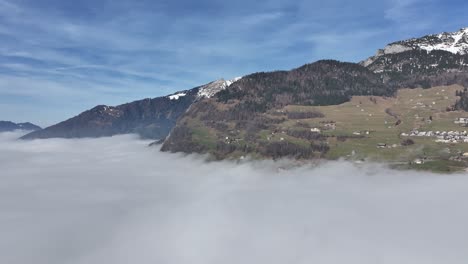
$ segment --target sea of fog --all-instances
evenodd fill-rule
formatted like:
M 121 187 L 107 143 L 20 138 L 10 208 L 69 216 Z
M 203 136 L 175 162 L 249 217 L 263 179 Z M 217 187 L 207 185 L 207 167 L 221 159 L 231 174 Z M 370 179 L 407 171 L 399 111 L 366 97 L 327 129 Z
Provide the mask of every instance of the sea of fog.
M 382 263 L 441 264 L 468 263 L 468 175 L 440 175 L 427 173 L 390 170 L 381 165 L 370 164 L 358 167 L 347 162 L 329 162 L 318 166 L 287 167 L 288 162 L 205 162 L 203 157 L 160 153 L 157 148 L 146 147 L 150 143 L 131 136 L 118 136 L 110 138 L 69 140 L 62 139 L 17 141 L 18 133 L 2 133 L 0 137 L 0 264 L 100 264 L 104 263 L 173 264 L 222 264 L 252 263 L 258 264 L 341 263 L 371 264 Z

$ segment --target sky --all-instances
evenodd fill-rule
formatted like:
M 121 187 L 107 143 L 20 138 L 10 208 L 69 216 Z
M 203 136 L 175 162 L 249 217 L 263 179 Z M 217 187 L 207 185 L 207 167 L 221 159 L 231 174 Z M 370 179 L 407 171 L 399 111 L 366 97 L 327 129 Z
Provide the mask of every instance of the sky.
M 365 59 L 390 42 L 445 31 L 455 31 L 468 25 L 466 18 L 467 2 L 463 0 L 368 0 L 356 1 L 334 0 L 323 1 L 305 0 L 225 1 L 203 0 L 140 1 L 126 0 L 89 0 L 73 1 L 51 0 L 0 0 L 0 120 L 29 121 L 42 125 L 49 125 L 73 116 L 98 104 L 115 105 L 139 99 L 162 96 L 180 90 L 188 89 L 221 78 L 227 79 L 259 71 L 289 69 L 324 58 L 356 62 Z
M 291 263 L 410 264 L 465 264 L 468 257 L 468 230 L 466 226 L 468 219 L 468 176 L 464 174 L 439 175 L 413 171 L 395 171 L 378 164 L 365 163 L 359 166 L 339 161 L 325 162 L 318 166 L 294 166 L 288 161 L 205 162 L 203 157 L 163 153 L 155 147 L 147 147 L 148 142 L 129 135 L 95 139 L 54 139 L 27 141 L 17 141 L 18 133 L 0 133 L 0 255 L 0 263 L 17 264 L 99 264 L 103 263 L 228 264 L 246 263 L 267 264 Z

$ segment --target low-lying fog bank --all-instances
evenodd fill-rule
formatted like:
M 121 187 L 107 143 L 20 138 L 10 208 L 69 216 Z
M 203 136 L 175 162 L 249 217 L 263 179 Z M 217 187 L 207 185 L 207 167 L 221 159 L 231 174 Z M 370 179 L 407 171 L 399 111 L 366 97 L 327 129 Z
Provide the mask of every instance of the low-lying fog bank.
M 283 170 L 277 170 L 279 165 L 272 162 L 253 162 L 241 164 L 226 162 L 205 163 L 202 158 L 161 153 L 155 148 L 147 148 L 148 142 L 129 136 L 96 139 L 15 141 L 16 133 L 3 133 L 0 137 L 0 263 L 54 264 L 75 263 L 81 264 L 108 263 L 215 264 L 254 263 L 258 264 L 293 263 L 425 263 L 465 263 L 468 259 L 468 175 L 437 175 L 417 172 L 395 171 L 373 164 L 357 167 L 345 162 L 330 162 L 315 168 L 307 166 Z

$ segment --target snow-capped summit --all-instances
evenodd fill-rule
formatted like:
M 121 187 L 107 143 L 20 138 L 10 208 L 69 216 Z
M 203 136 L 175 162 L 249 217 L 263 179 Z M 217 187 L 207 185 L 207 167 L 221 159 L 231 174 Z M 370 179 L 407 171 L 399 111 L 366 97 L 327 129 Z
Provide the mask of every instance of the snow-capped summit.
M 362 62 L 363 67 L 371 64 L 379 57 L 388 54 L 394 54 L 412 50 L 424 50 L 428 52 L 435 50 L 447 51 L 452 53 L 462 55 L 468 54 L 468 26 L 455 32 L 446 32 L 438 34 L 429 35 L 419 38 L 414 38 L 402 41 L 395 42 L 388 45 L 383 49 L 379 50 L 376 55 Z
M 399 44 L 409 47 L 413 48 L 417 48 L 429 51 L 436 50 L 441 50 L 450 52 L 455 54 L 459 54 L 463 55 L 468 53 L 468 28 L 463 28 L 458 31 L 450 33 L 445 32 L 440 34 L 434 35 L 429 35 L 418 39 L 418 38 L 408 40 L 399 42 Z
M 235 82 L 241 79 L 243 77 L 236 77 L 236 78 L 229 80 L 220 79 L 207 84 L 201 87 L 200 88 L 197 95 L 198 98 L 210 98 L 220 91 L 225 89 L 231 85 Z

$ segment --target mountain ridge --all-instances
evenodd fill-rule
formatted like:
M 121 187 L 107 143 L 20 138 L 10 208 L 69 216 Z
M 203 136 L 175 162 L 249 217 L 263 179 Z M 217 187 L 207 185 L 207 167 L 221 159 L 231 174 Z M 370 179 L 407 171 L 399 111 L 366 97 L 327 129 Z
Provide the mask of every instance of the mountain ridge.
M 227 80 L 222 79 L 200 86 L 187 90 L 179 91 L 166 96 L 152 98 L 148 98 L 127 103 L 116 106 L 99 105 L 81 113 L 76 116 L 41 130 L 24 135 L 21 139 L 54 138 L 74 138 L 110 136 L 131 133 L 137 134 L 143 138 L 152 139 L 161 139 L 166 137 L 175 124 L 177 119 L 189 108 L 192 103 L 203 98 L 208 98 L 232 84 L 234 80 Z
M 71 119 L 24 137 L 29 138 L 104 136 L 127 133 L 136 133 L 145 138 L 153 139 L 162 144 L 160 151 L 209 154 L 216 159 L 241 158 L 247 155 L 257 158 L 277 158 L 288 157 L 300 159 L 334 158 L 358 159 L 379 158 L 411 164 L 411 159 L 424 160 L 429 152 L 439 168 L 446 169 L 468 167 L 468 161 L 461 158 L 460 153 L 468 152 L 468 145 L 450 145 L 448 149 L 451 156 L 437 151 L 444 148 L 439 142 L 459 142 L 465 138 L 463 131 L 457 133 L 457 139 L 443 129 L 457 130 L 468 109 L 468 55 L 445 47 L 464 47 L 461 42 L 466 40 L 464 29 L 462 33 L 444 33 L 391 43 L 372 57 L 359 63 L 343 62 L 332 60 L 321 60 L 289 70 L 253 73 L 233 80 L 220 79 L 207 84 L 161 97 L 141 100 L 113 107 L 101 105 L 87 111 Z M 439 141 L 404 138 L 410 135 L 434 135 L 438 131 Z
M 406 40 L 393 42 L 385 46 L 384 48 L 377 51 L 376 55 L 372 56 L 365 60 L 360 62 L 360 64 L 366 67 L 373 63 L 377 59 L 382 56 L 392 54 L 402 53 L 406 51 L 419 50 L 423 50 L 429 53 L 434 50 L 445 51 L 455 54 L 464 55 L 468 54 L 468 27 L 466 27 L 454 32 L 445 32 L 437 34 L 432 34 L 417 38 L 413 38 Z
M 404 103 L 418 102 L 405 111 L 422 108 L 432 109 L 430 105 L 440 105 L 433 113 L 429 110 L 416 112 L 417 116 L 421 114 L 428 115 L 422 119 L 424 125 L 433 122 L 454 122 L 445 118 L 455 115 L 444 112 L 456 110 L 462 115 L 468 108 L 468 92 L 461 87 L 468 87 L 468 54 L 440 49 L 424 49 L 416 46 L 392 50 L 388 52 L 378 51 L 378 55 L 358 63 L 349 63 L 330 60 L 322 60 L 287 71 L 259 72 L 244 76 L 241 80 L 210 98 L 197 101 L 190 108 L 179 120 L 161 147 L 161 151 L 193 153 L 208 153 L 217 159 L 238 158 L 248 155 L 273 158 L 290 157 L 304 159 L 328 157 L 340 148 L 341 143 L 331 147 L 332 142 L 352 142 L 358 146 L 372 144 L 368 149 L 375 148 L 376 139 L 361 131 L 349 131 L 349 127 L 357 127 L 353 116 L 337 123 L 336 113 L 328 112 L 329 107 L 338 112 L 354 98 L 371 102 L 371 105 L 380 103 L 387 104 L 387 98 L 395 98 L 404 87 L 418 91 L 438 87 L 435 91 L 427 93 L 434 101 L 422 103 L 415 92 L 404 91 L 413 95 L 412 101 Z M 372 115 L 389 116 L 385 121 L 385 126 L 397 131 L 400 126 L 409 129 L 403 134 L 409 134 L 411 125 L 422 126 L 418 118 L 402 121 L 402 116 L 397 113 L 399 109 L 384 108 L 368 114 L 363 120 L 372 119 Z M 458 44 L 462 38 L 455 33 L 447 34 L 442 33 L 436 38 L 446 40 L 448 44 Z M 427 43 L 427 37 L 394 43 Z M 386 132 L 379 126 L 377 134 Z M 337 127 L 339 133 L 329 132 Z M 400 98 L 393 107 L 402 103 Z M 438 41 L 435 45 L 443 47 Z M 384 142 L 378 146 L 387 146 Z M 446 94 L 446 90 L 454 94 Z M 425 97 L 421 91 L 419 96 Z M 442 119 L 437 121 L 436 115 Z M 400 145 L 393 141 L 392 145 Z M 361 101 L 355 107 L 360 107 Z
M 36 125 L 29 122 L 17 123 L 15 123 L 11 121 L 0 121 L 0 132 L 7 132 L 11 131 L 18 130 L 32 131 L 41 130 L 42 128 Z

